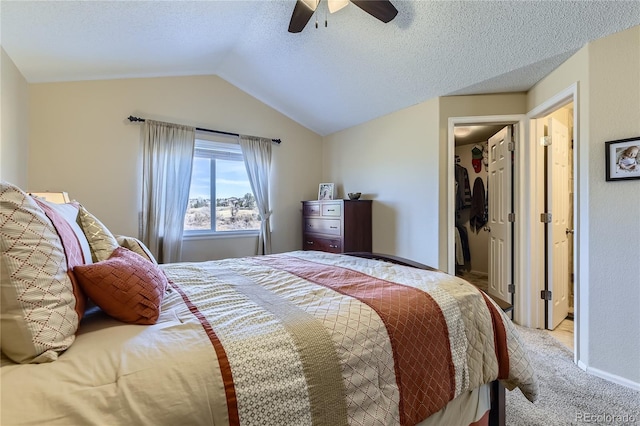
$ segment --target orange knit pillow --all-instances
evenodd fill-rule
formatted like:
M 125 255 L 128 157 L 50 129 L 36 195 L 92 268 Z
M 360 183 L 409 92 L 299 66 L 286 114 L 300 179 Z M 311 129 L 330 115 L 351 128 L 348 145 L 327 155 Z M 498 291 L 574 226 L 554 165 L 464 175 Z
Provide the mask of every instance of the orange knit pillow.
M 109 315 L 123 322 L 139 324 L 154 324 L 158 319 L 165 290 L 168 286 L 168 281 L 162 270 L 156 265 L 137 254 L 123 247 L 117 247 L 108 259 L 89 265 L 79 265 L 74 268 L 73 272 L 87 296 Z

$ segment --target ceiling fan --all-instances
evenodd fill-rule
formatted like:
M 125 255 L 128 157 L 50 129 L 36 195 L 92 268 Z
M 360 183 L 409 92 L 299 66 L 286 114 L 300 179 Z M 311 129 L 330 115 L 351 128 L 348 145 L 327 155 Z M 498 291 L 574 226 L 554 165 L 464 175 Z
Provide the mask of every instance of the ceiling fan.
M 329 12 L 333 13 L 345 7 L 351 2 L 374 17 L 385 23 L 389 22 L 397 15 L 398 11 L 389 0 L 327 0 Z M 289 25 L 288 31 L 292 33 L 298 33 L 302 31 L 316 10 L 320 0 L 297 0 Z

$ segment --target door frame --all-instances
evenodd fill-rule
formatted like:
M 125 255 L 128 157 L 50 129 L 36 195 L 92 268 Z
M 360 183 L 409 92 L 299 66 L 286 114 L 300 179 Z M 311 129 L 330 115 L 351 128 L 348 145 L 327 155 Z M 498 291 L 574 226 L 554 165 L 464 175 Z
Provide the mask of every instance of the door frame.
M 454 177 L 455 147 L 454 126 L 459 125 L 490 124 L 518 124 L 518 138 L 514 159 L 514 202 L 516 217 L 514 230 L 515 272 L 514 322 L 530 328 L 544 328 L 544 304 L 540 297 L 540 291 L 544 289 L 544 230 L 539 218 L 544 208 L 544 193 L 543 189 L 544 161 L 542 146 L 535 139 L 535 119 L 540 118 L 573 101 L 573 138 L 574 142 L 573 163 L 574 185 L 574 254 L 574 362 L 586 372 L 588 364 L 589 282 L 588 258 L 589 250 L 589 178 L 589 159 L 588 144 L 580 141 L 580 121 L 579 86 L 576 82 L 535 107 L 526 114 L 508 115 L 453 117 L 448 118 L 446 175 L 447 179 L 447 266 L 449 274 L 455 274 L 455 241 L 454 237 L 455 215 Z
M 580 141 L 580 131 L 579 90 L 578 83 L 574 83 L 530 111 L 527 115 L 529 127 L 528 138 L 530 142 L 528 154 L 532 173 L 528 176 L 531 198 L 530 211 L 534 220 L 530 225 L 531 237 L 531 262 L 532 271 L 544 271 L 545 253 L 543 224 L 535 220 L 544 210 L 545 189 L 544 184 L 544 148 L 537 138 L 536 120 L 545 117 L 569 103 L 573 103 L 573 154 L 572 163 L 574 180 L 573 185 L 573 229 L 574 311 L 574 361 L 581 369 L 586 370 L 588 363 L 588 261 L 588 232 L 580 232 L 588 229 L 588 186 L 588 151 Z M 544 287 L 544 274 L 530 282 L 531 327 L 545 329 L 544 302 L 539 296 Z
M 514 187 L 513 196 L 513 203 L 516 215 L 516 221 L 513 231 L 513 244 L 514 258 L 513 273 L 516 283 L 521 282 L 523 271 L 521 270 L 522 260 L 525 256 L 526 251 L 521 244 L 523 240 L 522 226 L 518 218 L 518 211 L 524 211 L 522 204 L 525 200 L 523 195 L 522 180 L 520 170 L 523 170 L 524 160 L 521 147 L 527 134 L 528 119 L 525 114 L 514 114 L 510 115 L 475 116 L 459 117 L 450 117 L 448 121 L 447 168 L 447 203 L 448 207 L 447 224 L 447 272 L 455 276 L 455 237 L 454 233 L 455 221 L 454 167 L 455 161 L 455 139 L 454 130 L 455 126 L 492 125 L 517 125 L 517 142 L 514 154 L 513 183 Z M 514 321 L 521 323 L 520 317 L 524 309 L 528 309 L 523 291 L 516 291 L 514 299 Z

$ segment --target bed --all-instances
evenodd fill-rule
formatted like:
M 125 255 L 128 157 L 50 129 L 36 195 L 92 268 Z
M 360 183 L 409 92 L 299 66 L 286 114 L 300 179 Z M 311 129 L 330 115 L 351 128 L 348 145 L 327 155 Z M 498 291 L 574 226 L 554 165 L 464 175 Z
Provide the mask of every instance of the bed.
M 33 197 L 5 182 L 0 189 L 0 222 L 2 226 L 2 344 L 0 425 L 26 424 L 193 425 L 381 425 L 488 424 L 492 399 L 491 387 L 519 388 L 532 402 L 538 394 L 535 376 L 512 323 L 492 300 L 464 280 L 398 258 L 303 251 L 206 262 L 157 265 L 148 249 L 135 238 L 115 236 L 76 202 L 56 206 Z M 25 309 L 29 288 L 51 281 L 51 274 L 64 286 L 65 302 L 45 298 Z M 64 313 L 72 325 L 57 327 L 51 342 L 43 342 L 42 324 L 66 303 Z M 51 260 L 56 248 L 64 254 L 54 264 L 34 265 L 39 255 Z M 22 287 L 18 302 L 10 298 Z

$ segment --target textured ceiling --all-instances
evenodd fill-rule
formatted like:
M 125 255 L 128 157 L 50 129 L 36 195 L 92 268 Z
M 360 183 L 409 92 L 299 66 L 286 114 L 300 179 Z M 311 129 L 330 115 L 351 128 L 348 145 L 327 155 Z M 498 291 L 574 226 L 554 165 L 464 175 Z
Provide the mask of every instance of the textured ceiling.
M 457 94 L 475 94 L 527 90 L 589 41 L 640 24 L 640 1 L 392 1 L 400 12 L 392 22 L 383 24 L 353 5 L 329 16 L 323 1 L 302 34 L 293 34 L 286 32 L 295 0 L 231 1 L 0 1 L 1 30 L 0 43 L 29 83 L 136 77 L 216 74 L 304 126 L 321 135 L 326 135 L 438 96 Z M 315 29 L 315 16 L 321 25 Z M 325 15 L 329 26 L 323 27 Z

